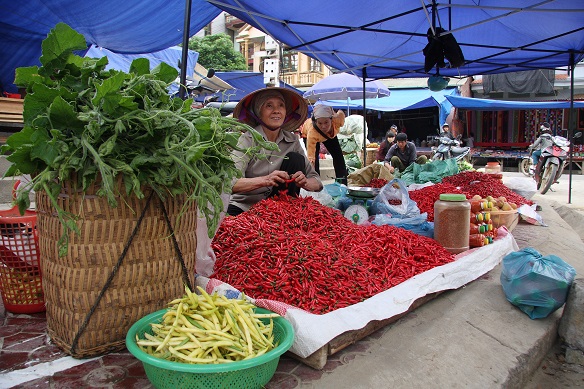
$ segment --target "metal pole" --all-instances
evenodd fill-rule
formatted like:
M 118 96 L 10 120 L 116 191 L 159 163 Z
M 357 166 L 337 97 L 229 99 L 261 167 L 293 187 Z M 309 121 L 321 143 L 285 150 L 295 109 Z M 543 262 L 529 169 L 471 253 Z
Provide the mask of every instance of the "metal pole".
M 186 0 L 185 11 L 184 26 L 183 31 L 182 50 L 182 54 L 180 74 L 179 97 L 184 100 L 186 96 L 186 89 L 185 87 L 186 83 L 188 54 L 188 44 L 190 32 L 190 21 L 192 4 L 192 0 Z
M 364 135 L 363 146 L 363 164 L 365 167 L 366 161 L 366 148 L 367 140 L 366 107 L 366 80 L 367 76 L 366 67 L 364 67 L 363 70 L 363 131 Z
M 570 101 L 569 120 L 569 126 L 568 131 L 570 143 L 569 146 L 569 183 L 568 200 L 568 204 L 571 204 L 572 180 L 572 174 L 573 152 L 573 143 L 575 126 L 575 122 L 574 99 L 574 77 L 575 63 L 574 54 L 572 50 L 570 53 L 570 67 L 569 65 L 571 76 Z

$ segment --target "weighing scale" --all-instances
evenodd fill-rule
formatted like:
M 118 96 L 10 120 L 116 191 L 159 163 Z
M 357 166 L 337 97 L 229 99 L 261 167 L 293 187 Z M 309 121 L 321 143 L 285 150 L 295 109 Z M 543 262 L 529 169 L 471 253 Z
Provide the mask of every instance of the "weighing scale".
M 344 213 L 344 217 L 352 221 L 356 224 L 364 224 L 368 219 L 369 215 L 367 202 L 377 196 L 380 190 L 379 188 L 363 187 L 348 187 L 347 196 L 353 200 L 353 204 L 346 209 Z

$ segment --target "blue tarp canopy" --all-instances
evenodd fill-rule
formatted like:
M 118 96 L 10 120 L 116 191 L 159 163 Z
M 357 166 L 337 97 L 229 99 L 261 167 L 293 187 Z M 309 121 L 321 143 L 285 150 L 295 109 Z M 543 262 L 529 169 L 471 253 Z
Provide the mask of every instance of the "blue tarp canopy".
M 238 102 L 249 93 L 262 88 L 265 88 L 263 73 L 256 72 L 236 71 L 231 71 L 229 72 L 215 72 L 215 75 L 222 80 L 234 87 L 234 89 L 229 89 L 222 93 L 218 93 L 212 96 L 219 96 L 219 102 Z M 302 96 L 303 92 L 288 84 L 280 82 L 280 86 L 293 90 Z M 209 96 L 197 98 L 198 101 L 202 101 L 209 98 Z
M 488 99 L 471 98 L 456 96 L 446 96 L 446 98 L 454 107 L 463 109 L 472 110 L 489 111 L 512 110 L 545 109 L 570 109 L 570 101 L 547 101 L 541 102 L 519 101 L 492 100 Z M 584 102 L 574 101 L 573 108 L 584 108 Z
M 154 0 L 142 1 L 92 0 L 81 1 L 67 0 L 28 0 L 24 1 L 0 1 L 0 88 L 14 92 L 16 88 L 13 84 L 15 71 L 17 67 L 40 65 L 41 43 L 51 29 L 59 22 L 64 22 L 83 35 L 89 43 L 119 53 L 149 53 L 159 51 L 181 43 L 184 29 L 185 13 L 185 1 Z M 192 0 L 192 9 L 190 23 L 190 35 L 194 35 L 222 11 L 204 0 Z
M 182 56 L 182 48 L 178 46 L 174 46 L 163 50 L 148 53 L 134 54 L 128 54 L 116 53 L 108 49 L 91 45 L 85 54 L 86 57 L 99 58 L 107 56 L 109 62 L 106 69 L 113 69 L 125 71 L 129 71 L 132 61 L 137 58 L 146 58 L 149 60 L 151 69 L 164 62 L 180 71 L 178 64 Z M 196 51 L 188 50 L 188 59 L 186 69 L 188 75 L 192 76 L 194 72 L 194 68 L 197 62 L 199 55 Z
M 440 117 L 440 123 L 444 123 L 453 105 L 446 98 L 455 95 L 459 95 L 458 88 L 450 88 L 435 92 L 428 89 L 391 89 L 391 95 L 386 97 L 366 99 L 365 104 L 366 109 L 388 112 L 435 107 L 439 107 Z M 363 100 L 352 100 L 348 101 L 338 100 L 331 100 L 329 101 L 322 101 L 321 103 L 332 106 L 336 109 L 342 109 L 346 108 L 353 109 L 363 109 Z
M 459 95 L 457 88 L 450 88 L 438 92 L 434 92 L 427 89 L 392 89 L 390 96 L 368 99 L 365 102 L 366 108 L 379 111 L 395 111 L 424 108 L 439 106 L 447 98 L 444 96 Z M 363 100 L 350 100 L 350 107 L 363 109 Z M 334 105 L 342 108 L 344 103 L 346 107 L 346 102 L 339 100 L 328 101 L 328 105 Z
M 106 56 L 108 59 L 108 64 L 105 69 L 114 69 L 128 72 L 130 68 L 132 61 L 137 58 L 145 58 L 149 60 L 151 70 L 163 62 L 175 68 L 180 71 L 179 61 L 182 59 L 182 48 L 178 46 L 174 46 L 166 49 L 149 53 L 133 54 L 125 54 L 112 52 L 111 50 L 91 45 L 85 54 L 86 57 L 99 58 Z M 195 66 L 198 60 L 199 54 L 192 50 L 188 50 L 187 55 L 186 73 L 189 77 L 193 75 Z M 176 82 L 170 86 L 169 93 L 174 94 L 178 92 L 180 83 Z
M 357 4 L 352 0 L 311 0 L 309 7 L 299 7 L 296 0 L 207 0 L 212 4 L 266 32 L 276 39 L 288 45 L 291 50 L 299 50 L 341 72 L 350 72 L 367 79 L 417 77 L 425 77 L 423 50 L 428 43 L 427 32 L 430 27 L 440 26 L 452 34 L 462 49 L 466 62 L 458 68 L 441 68 L 439 74 L 452 77 L 561 67 L 579 62 L 584 56 L 584 0 L 480 0 L 454 0 L 435 2 L 428 0 L 414 1 L 392 0 L 367 0 Z
M 296 0 L 210 0 L 192 0 L 190 30 L 192 35 L 211 21 L 222 9 L 260 29 L 289 46 L 323 62 L 337 71 L 348 72 L 369 79 L 409 77 L 425 77 L 423 48 L 428 44 L 427 32 L 430 27 L 440 26 L 452 34 L 463 51 L 466 63 L 458 68 L 442 68 L 439 73 L 450 77 L 563 67 L 579 62 L 584 56 L 584 2 L 580 0 L 480 0 L 453 0 L 437 3 L 427 0 L 408 2 L 401 0 L 369 0 L 356 6 L 354 0 L 311 0 L 309 9 L 299 6 Z M 50 29 L 60 22 L 65 22 L 85 36 L 89 43 L 121 53 L 145 53 L 165 49 L 181 42 L 184 26 L 185 2 L 158 0 L 123 2 L 115 0 L 88 0 L 81 2 L 69 0 L 28 0 L 24 1 L 3 1 L 0 5 L 0 80 L 4 88 L 13 89 L 14 70 L 18 67 L 36 65 L 40 56 L 40 45 Z
M 427 32 L 429 27 L 440 26 L 452 34 L 464 52 L 465 64 L 458 68 L 442 68 L 439 73 L 450 77 L 563 67 L 579 62 L 584 56 L 584 2 L 580 0 L 453 0 L 437 3 L 427 0 L 408 2 L 401 0 L 369 0 L 356 6 L 354 0 L 311 0 L 309 8 L 299 7 L 297 0 L 192 0 L 190 31 L 194 34 L 211 21 L 222 9 L 262 30 L 292 48 L 320 60 L 337 71 L 348 72 L 369 79 L 411 77 L 425 77 L 423 48 L 428 44 Z M 2 1 L 0 5 L 0 80 L 5 88 L 13 89 L 14 69 L 18 67 L 36 65 L 40 56 L 40 45 L 50 29 L 60 22 L 65 22 L 85 36 L 88 42 L 121 53 L 141 53 L 157 51 L 176 45 L 182 41 L 185 11 L 185 2 L 158 0 L 121 2 L 114 0 L 87 0 L 82 2 L 69 0 L 27 0 L 23 1 Z

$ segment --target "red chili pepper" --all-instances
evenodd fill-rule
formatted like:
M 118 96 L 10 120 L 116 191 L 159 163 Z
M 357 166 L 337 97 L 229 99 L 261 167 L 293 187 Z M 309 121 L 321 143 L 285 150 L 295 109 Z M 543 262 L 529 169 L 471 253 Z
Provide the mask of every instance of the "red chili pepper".
M 265 298 L 281 301 L 318 314 L 355 304 L 426 270 L 453 261 L 453 256 L 432 239 L 417 235 L 409 231 L 391 226 L 359 226 L 346 219 L 338 210 L 323 206 L 310 197 L 295 198 L 283 194 L 257 203 L 249 211 L 224 220 L 211 243 L 217 258 L 213 277 L 225 282 L 255 298 Z

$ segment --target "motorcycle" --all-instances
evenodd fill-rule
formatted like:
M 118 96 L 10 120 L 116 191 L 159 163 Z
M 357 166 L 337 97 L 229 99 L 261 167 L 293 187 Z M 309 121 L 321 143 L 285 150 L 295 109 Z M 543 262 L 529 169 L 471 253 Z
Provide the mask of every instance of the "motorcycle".
M 535 168 L 534 177 L 538 191 L 542 194 L 545 194 L 550 188 L 552 184 L 558 181 L 562 174 L 568 158 L 570 141 L 566 138 L 561 136 L 553 136 L 552 139 L 553 144 L 550 146 L 543 149 Z M 575 134 L 574 138 L 578 138 L 582 136 L 581 131 Z
M 470 151 L 470 147 L 461 147 L 461 143 L 460 140 L 461 136 L 459 135 L 456 139 L 452 139 L 448 137 L 444 136 L 434 138 L 439 141 L 439 145 L 435 148 L 433 148 L 434 154 L 432 157 L 432 161 L 439 160 L 444 160 L 453 158 L 457 161 L 461 160 L 467 156 Z
M 525 176 L 532 177 L 534 173 L 535 167 L 532 162 L 532 158 L 531 156 L 532 152 L 530 151 L 529 155 L 522 158 L 520 162 L 519 163 L 519 172 L 523 173 Z

